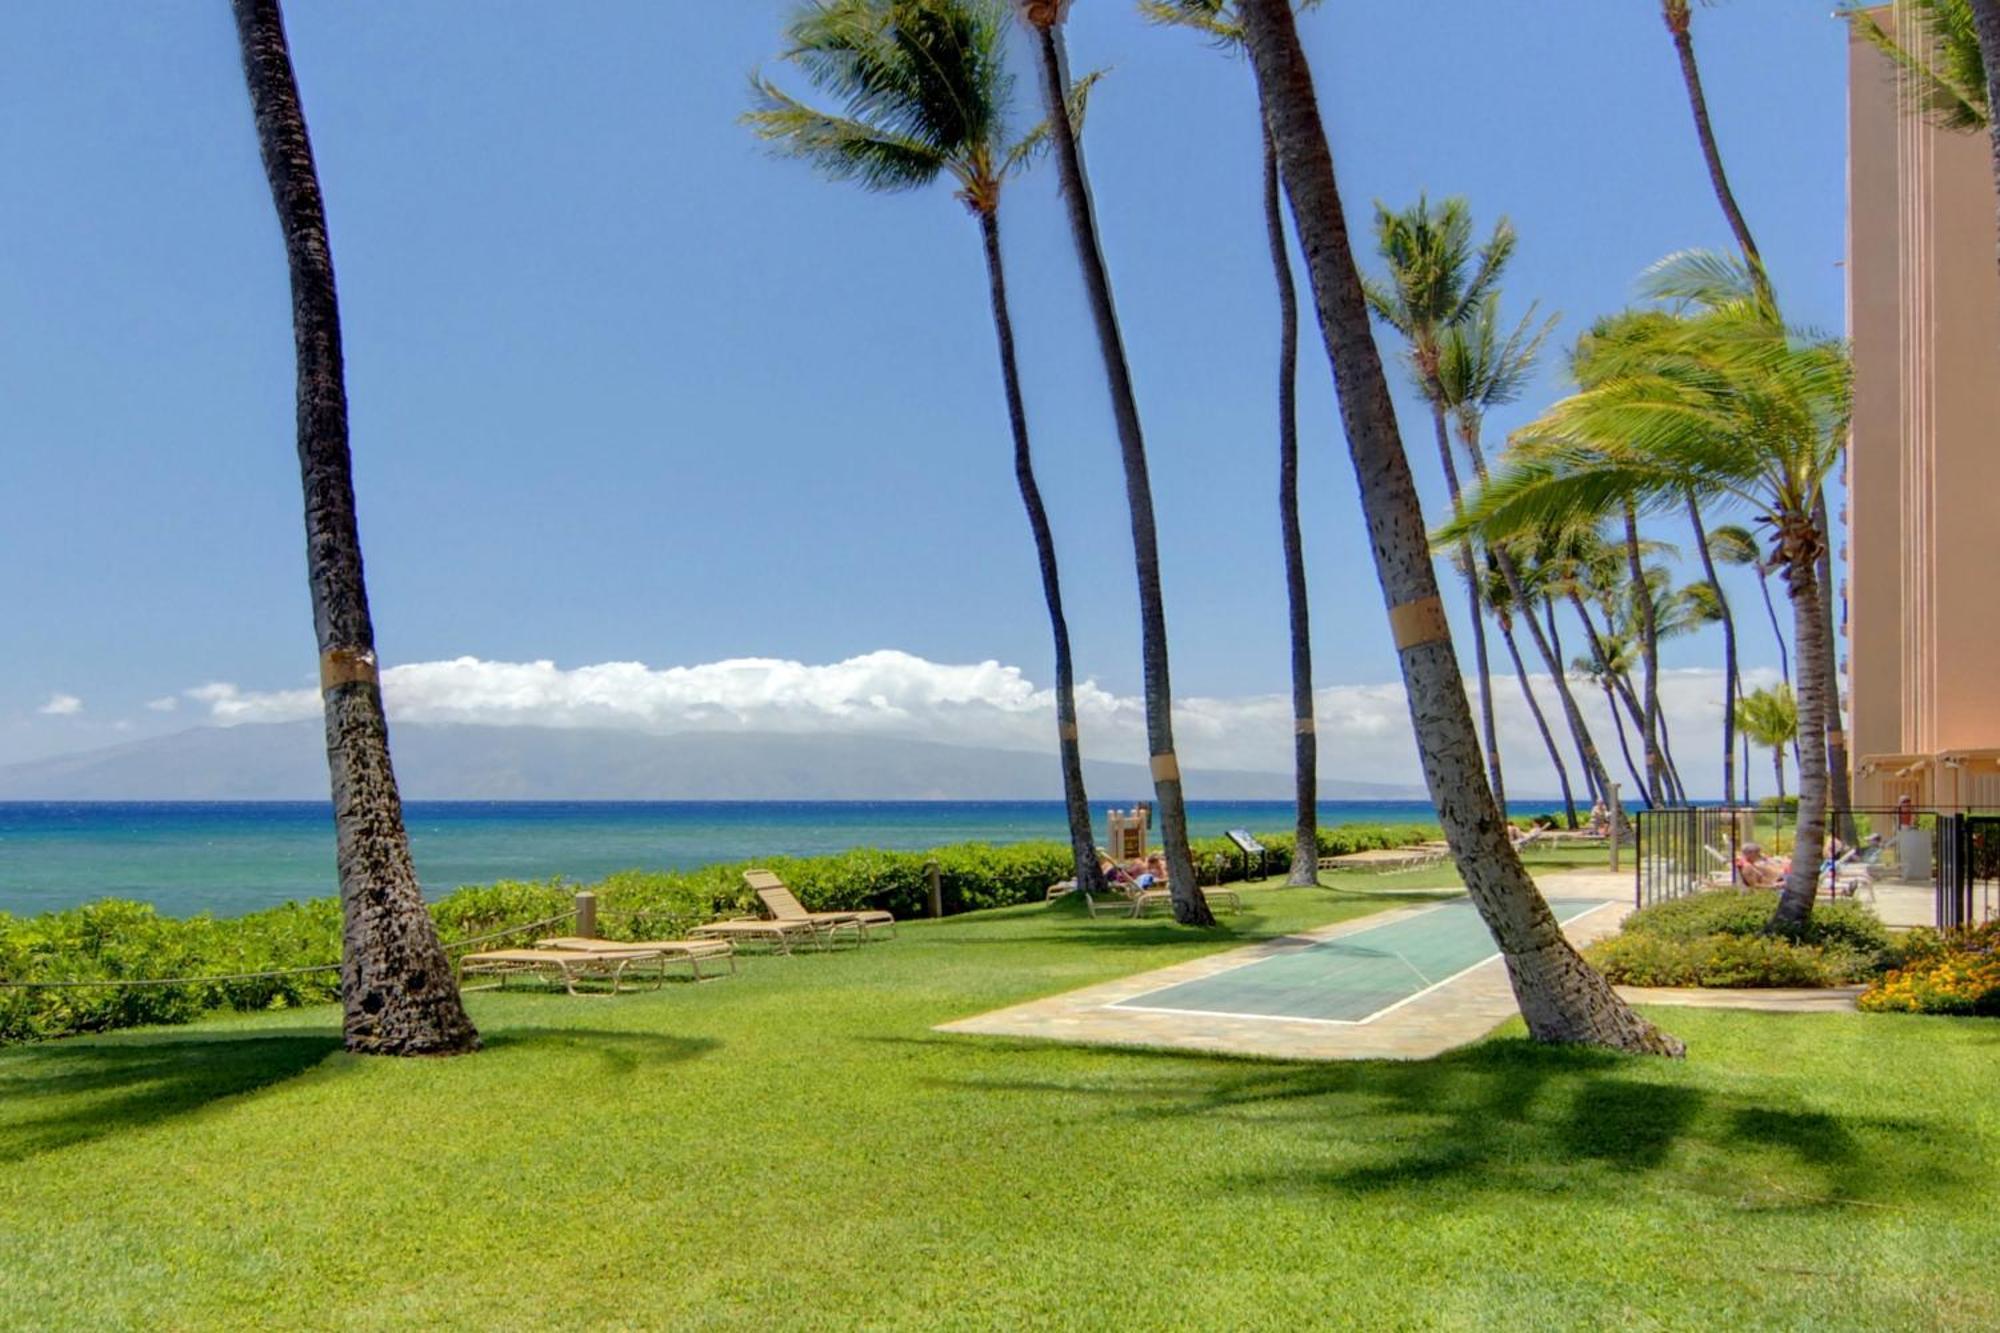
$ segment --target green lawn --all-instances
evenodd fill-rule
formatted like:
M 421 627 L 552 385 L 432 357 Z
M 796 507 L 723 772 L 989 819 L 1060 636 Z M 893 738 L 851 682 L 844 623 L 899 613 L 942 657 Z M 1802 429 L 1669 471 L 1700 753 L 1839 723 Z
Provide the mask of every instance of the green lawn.
M 898 940 L 835 956 L 751 961 L 737 978 L 603 1000 L 518 992 L 470 997 L 489 1049 L 455 1061 L 358 1060 L 338 1052 L 333 1012 L 313 1009 L 0 1051 L 0 1328 L 849 1325 L 1276 1327 L 1281 1325 L 1994 1328 L 2000 1320 L 1992 1164 L 2000 1153 L 2000 1026 L 1978 1020 L 1657 1011 L 1692 1050 L 1685 1064 L 1536 1049 L 1512 1031 L 1435 1063 L 1314 1066 L 946 1037 L 932 1024 L 1385 905 L 1359 893 L 1254 891 L 1224 937 L 1035 906 L 906 927 Z M 1342 877 L 1362 890 L 1420 883 Z

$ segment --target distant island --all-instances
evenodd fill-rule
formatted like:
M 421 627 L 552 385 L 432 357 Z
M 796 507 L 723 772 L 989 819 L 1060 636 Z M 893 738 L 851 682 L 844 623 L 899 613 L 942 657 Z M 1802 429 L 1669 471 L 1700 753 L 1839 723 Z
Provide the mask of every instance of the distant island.
M 704 732 L 657 735 L 625 731 L 517 726 L 399 723 L 393 727 L 393 753 L 402 793 L 409 800 L 973 800 L 1060 799 L 1061 777 L 1052 754 L 957 746 L 897 738 Z M 324 742 L 317 721 L 204 727 L 105 748 L 0 767 L 0 800 L 323 800 L 327 794 Z M 1290 774 L 1190 769 L 1186 781 L 1193 800 L 1287 800 L 1293 794 Z M 1095 800 L 1146 799 L 1152 783 L 1141 763 L 1087 761 L 1086 782 Z M 1424 800 L 1421 786 L 1321 779 L 1321 800 Z

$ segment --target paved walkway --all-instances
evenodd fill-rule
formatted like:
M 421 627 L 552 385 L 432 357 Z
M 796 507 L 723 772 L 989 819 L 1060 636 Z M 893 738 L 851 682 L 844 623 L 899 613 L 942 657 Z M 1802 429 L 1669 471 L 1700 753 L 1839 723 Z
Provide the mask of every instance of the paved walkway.
M 944 1032 L 1038 1038 L 1074 1043 L 1164 1048 L 1307 1060 L 1430 1058 L 1482 1037 L 1518 1011 L 1500 958 L 1496 956 L 1365 1021 L 1359 1023 L 1258 1015 L 1167 1012 L 1119 1006 L 1165 988 L 1208 978 L 1262 959 L 1298 953 L 1317 944 L 1414 918 L 1436 907 L 1436 903 L 1398 908 L 941 1025 Z M 1565 935 L 1579 947 L 1614 932 L 1631 907 L 1631 875 L 1600 872 L 1546 874 L 1537 882 L 1547 898 L 1602 899 L 1601 905 L 1570 918 Z M 1672 991 L 1626 990 L 1634 1002 L 1813 1011 L 1853 1007 L 1853 991 Z

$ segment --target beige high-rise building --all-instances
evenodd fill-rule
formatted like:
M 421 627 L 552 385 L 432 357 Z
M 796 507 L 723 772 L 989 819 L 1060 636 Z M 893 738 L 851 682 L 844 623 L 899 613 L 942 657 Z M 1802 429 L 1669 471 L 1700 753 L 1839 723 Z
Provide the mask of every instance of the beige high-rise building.
M 1916 807 L 2000 811 L 2000 270 L 1996 270 L 1995 185 L 1987 136 L 1936 130 L 1908 110 L 1895 65 L 1858 38 L 1850 48 L 1848 310 L 1855 366 L 1854 422 L 1849 453 L 1845 601 L 1850 740 L 1856 806 L 1891 806 L 1907 794 Z M 1884 8 L 1884 26 L 1899 20 Z

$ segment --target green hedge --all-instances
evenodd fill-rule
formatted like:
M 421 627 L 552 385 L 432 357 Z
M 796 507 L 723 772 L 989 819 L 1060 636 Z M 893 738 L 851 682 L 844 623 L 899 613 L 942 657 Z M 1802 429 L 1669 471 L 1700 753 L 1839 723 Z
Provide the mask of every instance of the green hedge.
M 25 919 L 0 913 L 0 981 L 205 978 L 316 967 L 340 955 L 340 912 L 330 896 L 230 918 L 161 916 L 148 904 L 111 899 Z M 927 863 L 938 863 L 944 911 L 954 913 L 1042 900 L 1048 885 L 1068 877 L 1072 866 L 1069 844 L 1054 841 L 1005 845 L 961 844 L 919 853 L 859 849 L 827 856 L 756 861 L 780 874 L 811 910 L 885 906 L 901 918 L 928 913 Z M 330 1001 L 339 994 L 336 972 L 316 971 L 286 976 L 162 986 L 97 986 L 0 990 L 0 1043 L 151 1024 L 186 1022 L 215 1009 L 254 1011 Z M 741 881 L 747 862 L 712 865 L 681 872 L 623 871 L 596 883 L 603 933 L 616 939 L 678 938 L 693 926 L 720 916 L 755 913 L 758 905 Z M 581 884 L 559 879 L 459 888 L 430 906 L 446 947 L 505 933 L 485 947 L 520 943 L 551 930 L 521 927 L 569 913 Z M 1412 843 L 1437 834 L 1426 826 L 1342 826 L 1319 831 L 1320 855 Z M 1193 849 L 1206 870 L 1239 879 L 1240 859 L 1226 839 L 1197 839 Z M 1260 835 L 1278 872 L 1290 863 L 1292 835 Z
M 1585 956 L 1615 983 L 1642 986 L 1744 987 L 1814 987 L 1849 984 L 1868 980 L 1901 961 L 1902 949 L 1877 916 L 1853 901 L 1817 904 L 1806 928 L 1796 939 L 1767 937 L 1762 933 L 1780 897 L 1777 890 L 1716 890 L 1652 905 L 1628 916 L 1619 934 L 1588 947 Z

